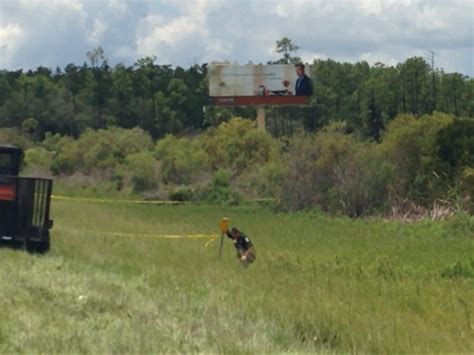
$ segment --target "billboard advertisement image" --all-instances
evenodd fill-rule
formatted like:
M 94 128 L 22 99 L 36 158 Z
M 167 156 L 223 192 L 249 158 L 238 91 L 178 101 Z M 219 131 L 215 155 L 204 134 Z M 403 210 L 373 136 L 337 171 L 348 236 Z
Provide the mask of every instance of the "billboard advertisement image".
M 313 88 L 311 78 L 311 66 L 299 64 L 300 65 L 242 65 L 220 64 L 211 64 L 209 67 L 209 95 L 213 98 L 214 104 L 221 105 L 300 105 L 307 104 L 313 92 Z

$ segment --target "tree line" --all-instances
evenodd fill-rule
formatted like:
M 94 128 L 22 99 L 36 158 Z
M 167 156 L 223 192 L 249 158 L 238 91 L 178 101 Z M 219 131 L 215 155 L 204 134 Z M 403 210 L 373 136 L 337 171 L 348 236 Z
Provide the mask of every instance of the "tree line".
M 318 209 L 334 214 L 342 214 L 353 217 L 376 214 L 403 215 L 414 212 L 418 214 L 441 205 L 445 212 L 474 211 L 474 119 L 464 119 L 441 113 L 417 117 L 406 114 L 399 115 L 389 123 L 379 142 L 365 139 L 357 133 L 349 133 L 345 122 L 332 122 L 313 134 L 299 133 L 285 139 L 275 138 L 267 132 L 258 130 L 251 120 L 236 117 L 195 135 L 178 137 L 171 135 L 155 140 L 141 128 L 126 129 L 117 127 L 96 130 L 88 129 L 77 138 L 48 133 L 42 141 L 32 142 L 27 134 L 16 129 L 0 129 L 0 144 L 7 143 L 23 147 L 25 154 L 24 175 L 55 176 L 56 189 L 71 193 L 128 196 L 132 194 L 151 199 L 237 204 L 243 198 L 273 197 L 278 201 L 276 206 L 287 211 Z
M 205 108 L 208 104 L 207 64 L 197 65 L 186 68 L 158 64 L 155 57 L 146 57 L 129 66 L 121 64 L 110 66 L 101 47 L 87 53 L 88 61 L 81 65 L 69 64 L 64 68 L 49 69 L 41 66 L 33 70 L 0 70 L 0 127 L 20 127 L 34 138 L 42 139 L 47 131 L 77 137 L 89 128 L 100 129 L 108 127 L 141 128 L 155 138 L 217 126 L 235 116 L 254 118 L 254 108 Z M 364 61 L 353 63 L 343 63 L 330 59 L 318 59 L 313 62 L 314 94 L 310 107 L 279 108 L 269 110 L 269 131 L 277 136 L 290 135 L 298 128 L 315 132 L 331 121 L 344 121 L 349 129 L 359 132 L 366 137 L 378 140 L 387 125 L 399 114 L 410 114 L 420 116 L 438 111 L 461 117 L 474 117 L 473 79 L 460 73 L 448 73 L 431 65 L 423 57 L 413 57 L 393 67 L 379 63 L 372 65 Z M 277 52 L 283 56 L 277 63 L 292 63 L 298 61 L 291 53 L 299 48 L 286 38 L 277 42 Z

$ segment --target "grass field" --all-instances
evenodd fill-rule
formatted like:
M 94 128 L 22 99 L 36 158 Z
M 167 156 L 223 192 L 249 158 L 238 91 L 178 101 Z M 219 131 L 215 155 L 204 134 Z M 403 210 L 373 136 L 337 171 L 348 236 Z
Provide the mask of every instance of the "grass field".
M 229 208 L 210 206 L 152 206 L 55 201 L 53 205 L 54 230 L 52 251 L 44 256 L 33 256 L 20 251 L 0 249 L 0 352 L 50 353 L 55 352 L 222 352 L 230 353 L 295 352 L 474 352 L 474 235 L 472 218 L 466 217 L 449 222 L 420 222 L 410 225 L 376 219 L 352 220 L 305 213 L 292 215 L 276 214 L 267 208 L 252 206 Z M 254 240 L 258 254 L 256 263 L 246 270 L 239 265 L 230 242 L 226 240 L 223 259 L 218 259 L 218 242 L 205 246 L 207 239 L 181 240 L 109 236 L 98 232 L 112 232 L 157 234 L 215 233 L 221 216 L 227 216 Z

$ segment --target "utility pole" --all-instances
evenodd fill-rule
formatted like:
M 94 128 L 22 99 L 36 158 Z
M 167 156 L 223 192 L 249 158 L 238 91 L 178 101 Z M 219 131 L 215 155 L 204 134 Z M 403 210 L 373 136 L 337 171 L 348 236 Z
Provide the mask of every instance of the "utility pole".
M 431 68 L 432 77 L 431 90 L 431 106 L 430 108 L 432 113 L 436 108 L 436 84 L 435 65 L 435 52 L 432 50 L 429 51 L 430 56 Z

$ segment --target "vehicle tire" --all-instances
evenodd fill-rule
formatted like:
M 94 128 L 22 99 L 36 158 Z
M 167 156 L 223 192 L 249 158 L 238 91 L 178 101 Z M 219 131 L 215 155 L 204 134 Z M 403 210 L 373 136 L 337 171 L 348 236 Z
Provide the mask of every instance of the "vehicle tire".
M 41 242 L 36 242 L 36 248 L 35 252 L 42 254 L 47 253 L 50 249 L 50 235 L 48 231 L 47 235 L 44 236 Z
M 47 235 L 43 236 L 41 241 L 32 241 L 28 239 L 25 240 L 25 249 L 30 253 L 34 253 L 43 254 L 49 251 L 50 247 L 50 236 L 48 232 Z

